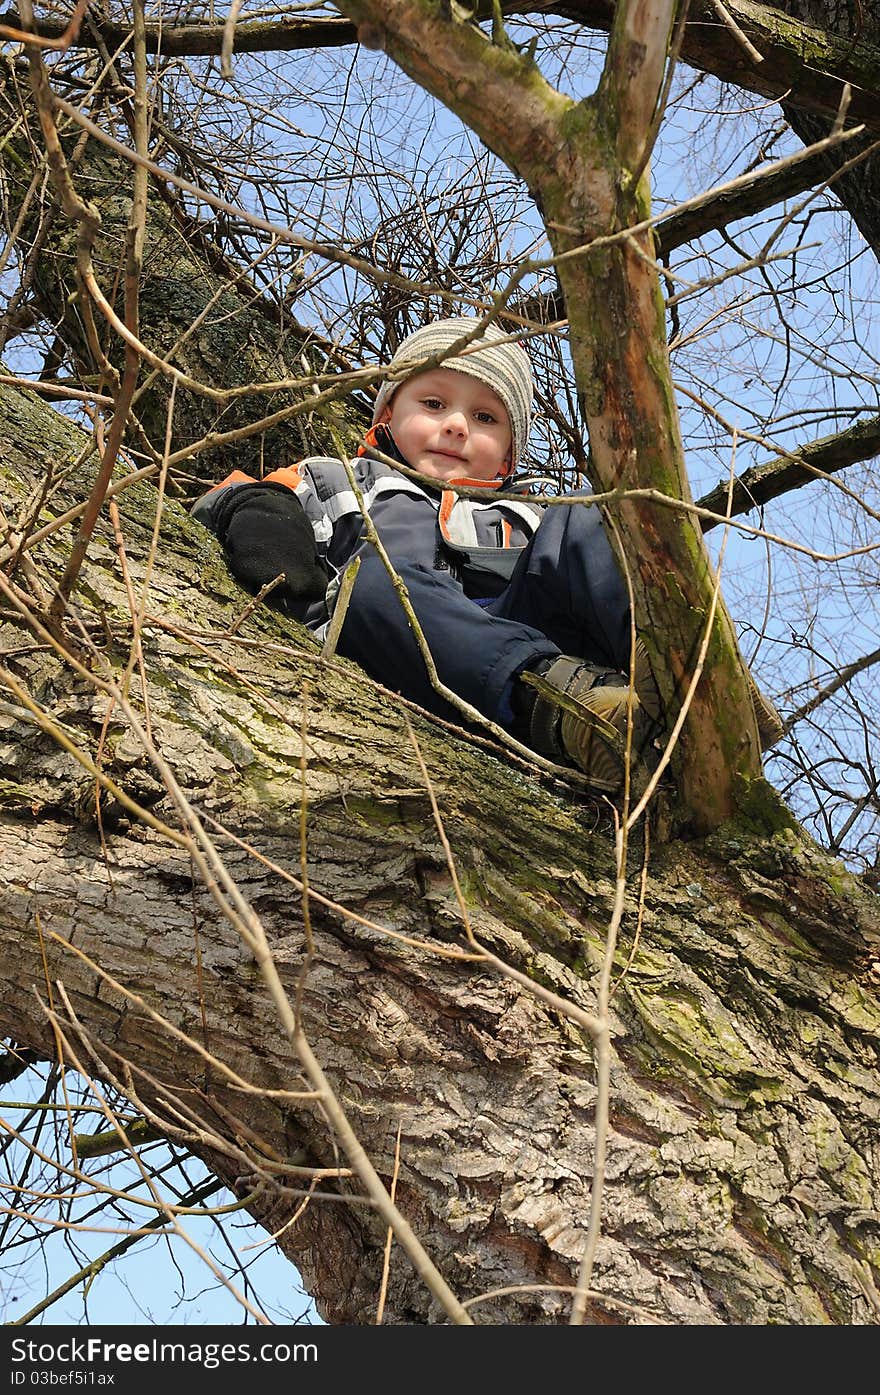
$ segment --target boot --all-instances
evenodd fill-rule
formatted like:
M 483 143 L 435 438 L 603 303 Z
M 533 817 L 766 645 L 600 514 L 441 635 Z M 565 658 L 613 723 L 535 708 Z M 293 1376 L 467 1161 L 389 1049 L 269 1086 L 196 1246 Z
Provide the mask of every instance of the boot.
M 581 769 L 597 792 L 617 794 L 624 783 L 628 710 L 632 710 L 632 754 L 635 764 L 642 764 L 662 726 L 659 697 L 643 648 L 637 644 L 635 691 L 624 673 L 563 655 L 543 666 L 543 671 L 521 673 L 520 678 L 537 691 L 529 718 L 527 742 L 537 753 L 567 760 Z

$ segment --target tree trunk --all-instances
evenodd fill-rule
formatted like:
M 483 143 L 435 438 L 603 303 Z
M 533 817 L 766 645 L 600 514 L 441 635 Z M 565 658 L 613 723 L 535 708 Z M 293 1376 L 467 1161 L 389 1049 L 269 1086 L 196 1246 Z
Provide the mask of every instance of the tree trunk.
M 264 927 L 285 988 L 293 995 L 306 964 L 300 864 L 300 817 L 307 810 L 311 937 L 301 1016 L 308 1039 L 379 1174 L 390 1183 L 400 1130 L 396 1202 L 462 1300 L 514 1285 L 543 1285 L 485 1299 L 470 1310 L 475 1322 L 564 1322 L 584 1245 L 594 1161 L 597 1086 L 591 1043 L 579 1024 L 485 961 L 444 956 L 469 949 L 449 867 L 400 703 L 378 690 L 350 663 L 323 661 L 311 635 L 261 608 L 229 632 L 248 599 L 230 580 L 214 540 L 175 504 L 166 505 L 143 639 L 152 740 L 176 774 Z M 779 833 L 766 839 L 732 827 L 703 842 L 654 848 L 643 915 L 638 914 L 638 852 L 633 857 L 614 975 L 610 1131 L 589 1321 L 601 1323 L 876 1323 L 878 1082 L 878 903 L 780 813 Z M 126 1085 L 171 1135 L 185 1140 L 279 1237 L 329 1322 L 370 1323 L 375 1317 L 385 1226 L 362 1200 L 314 1200 L 299 1214 L 302 1182 L 283 1163 L 330 1167 L 346 1162 L 318 1101 L 261 1094 L 304 1089 L 304 1078 L 252 956 L 193 869 L 190 852 L 104 797 L 103 837 L 94 819 L 94 780 L 31 721 L 9 680 L 2 716 L 2 1032 L 48 1055 L 59 1049 L 46 1009 L 53 1002 L 66 1061 Z M 413 712 L 411 719 L 444 823 L 471 928 L 481 944 L 575 1006 L 592 1013 L 616 882 L 612 833 L 599 805 Z M 109 703 L 12 616 L 7 597 L 2 632 L 5 667 L 93 759 Z M 82 445 L 75 430 L 32 396 L 6 389 L 0 400 L 4 506 L 10 516 L 53 461 L 72 459 Z M 94 675 L 119 676 L 129 657 L 130 615 L 109 529 L 102 524 L 77 601 L 86 630 L 101 640 Z M 109 715 L 101 765 L 107 775 L 180 834 L 174 805 L 117 706 Z M 384 1320 L 393 1323 L 443 1322 L 446 1316 L 395 1245 Z M 117 494 L 129 570 L 137 588 L 148 552 L 156 496 L 139 484 Z M 69 540 L 69 524 L 34 549 L 37 566 L 55 575 Z M 81 497 L 88 483 L 73 477 L 51 501 L 54 516 Z M 328 1181 L 318 1191 L 360 1196 L 357 1180 Z M 225 1069 L 244 1077 L 251 1091 L 230 1085 Z
M 174 370 L 186 376 L 174 391 L 173 450 L 196 480 L 195 493 L 236 468 L 260 478 L 264 468 L 309 454 L 336 453 L 340 442 L 353 450 L 370 419 L 366 398 L 360 406 L 346 390 L 341 401 L 304 413 L 296 408 L 314 395 L 314 376 L 338 374 L 342 362 L 331 346 L 302 329 L 290 315 L 262 296 L 243 269 L 230 266 L 204 228 L 189 215 L 172 187 L 160 180 L 152 182 L 139 304 L 141 341 L 170 365 L 166 373 L 147 362 L 142 365 L 128 436 L 131 445 L 158 460 L 163 454 Z M 32 175 L 42 156 L 33 131 L 9 140 L 3 147 L 4 197 L 9 225 L 25 212 L 19 242 L 35 304 L 57 330 L 65 355 L 72 355 L 81 374 L 112 389 L 112 373 L 104 369 L 103 354 L 121 372 L 122 340 L 98 318 L 99 353 L 89 335 L 78 286 L 78 228 L 50 201 L 27 201 Z M 78 149 L 72 141 L 65 142 L 77 191 L 99 214 L 100 228 L 91 253 L 98 281 L 121 317 L 121 277 L 134 167 L 91 140 Z M 20 93 L 0 88 L 0 102 L 13 132 Z M 205 387 L 202 392 L 188 385 L 188 379 Z

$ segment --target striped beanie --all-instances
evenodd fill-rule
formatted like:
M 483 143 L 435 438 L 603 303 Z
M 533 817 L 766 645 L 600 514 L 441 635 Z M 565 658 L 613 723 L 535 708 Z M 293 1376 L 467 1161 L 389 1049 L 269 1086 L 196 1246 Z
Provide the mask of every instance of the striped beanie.
M 468 344 L 462 354 L 438 365 L 475 377 L 492 389 L 504 404 L 510 421 L 512 436 L 511 470 L 515 470 L 529 434 L 533 394 L 533 380 L 530 359 L 520 344 L 505 341 L 506 335 L 491 323 L 482 334 Z M 464 336 L 472 333 L 479 323 L 478 319 L 461 317 L 439 320 L 416 330 L 405 339 L 390 361 L 389 369 L 398 369 L 411 362 L 418 364 L 426 358 L 442 354 Z M 403 374 L 400 378 L 381 383 L 372 417 L 375 424 L 401 382 L 411 375 Z M 418 366 L 414 372 L 427 371 Z

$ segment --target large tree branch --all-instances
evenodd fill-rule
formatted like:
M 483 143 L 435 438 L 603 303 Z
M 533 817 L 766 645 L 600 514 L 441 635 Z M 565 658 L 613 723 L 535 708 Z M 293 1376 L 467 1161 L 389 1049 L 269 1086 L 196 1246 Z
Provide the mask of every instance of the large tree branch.
M 803 485 L 836 473 L 850 465 L 873 458 L 880 453 L 880 417 L 874 417 L 845 431 L 817 439 L 794 453 L 784 453 L 780 459 L 756 466 L 746 471 L 734 481 L 730 503 L 728 507 L 728 483 L 723 481 L 698 501 L 700 507 L 724 514 L 729 510 L 733 517 L 745 513 Z M 706 532 L 716 526 L 718 520 L 704 520 L 702 526 Z
M 836 187 L 839 171 L 832 161 L 853 160 L 853 176 L 858 179 L 868 152 L 876 148 L 876 140 L 865 146 L 858 128 L 829 137 L 817 133 L 815 144 L 765 168 L 751 172 L 692 200 L 678 212 L 660 218 L 655 227 L 655 236 L 663 254 L 667 254 L 703 235 L 764 211 L 787 199 L 795 197 L 827 181 L 832 189 Z
M 615 139 L 615 155 L 621 167 L 621 178 L 632 178 L 634 170 L 644 169 L 654 131 L 654 119 L 658 111 L 675 11 L 675 0 L 649 0 L 636 6 L 625 1 L 617 5 L 597 97 L 602 113 L 609 116 Z
M 693 0 L 683 38 L 681 57 L 689 65 L 750 91 L 781 100 L 827 118 L 833 118 L 839 107 L 844 82 L 852 84 L 851 120 L 880 131 L 880 51 L 873 42 L 837 36 L 754 0 L 728 0 L 726 8 L 764 60 L 756 64 L 721 22 L 711 0 Z M 296 19 L 270 22 L 247 21 L 235 27 L 235 52 L 287 51 L 344 46 L 358 41 L 358 26 L 345 20 Z M 172 56 L 220 54 L 224 42 L 224 25 L 213 24 L 147 26 L 146 38 L 148 50 Z M 610 32 L 616 15 L 613 0 L 554 0 L 551 4 L 522 1 L 502 7 L 509 17 L 548 14 L 580 22 L 587 27 Z M 124 25 L 94 20 L 94 32 L 114 51 L 130 32 Z M 66 28 L 64 21 L 45 19 L 37 22 L 37 34 L 57 40 Z M 21 28 L 15 10 L 0 15 L 0 23 L 11 29 Z M 476 7 L 477 18 L 491 18 L 492 4 L 485 0 Z M 77 42 L 88 47 L 98 41 L 84 30 Z
M 721 21 L 711 0 L 692 0 L 681 47 L 681 60 L 722 80 L 771 98 L 783 99 L 806 110 L 833 119 L 839 108 L 845 82 L 852 86 L 849 120 L 880 130 L 880 49 L 868 40 L 837 35 L 754 0 L 725 0 L 725 8 L 763 59 L 757 64 Z M 616 6 L 613 0 L 553 0 L 552 4 L 535 7 L 516 5 L 516 13 L 532 13 L 536 8 L 608 32 L 613 25 Z
M 345 46 L 357 43 L 357 28 L 346 20 L 293 18 L 268 21 L 244 21 L 235 25 L 233 51 L 240 53 L 294 51 Z M 216 56 L 224 49 L 225 24 L 202 22 L 171 24 L 146 24 L 143 32 L 147 52 L 164 56 Z M 95 14 L 81 29 L 73 47 L 95 48 L 101 43 L 111 52 L 116 52 L 130 40 L 131 26 Z M 68 22 L 47 17 L 35 20 L 34 32 L 41 38 L 51 41 L 59 40 L 66 31 Z M 13 32 L 21 29 L 20 19 L 15 9 L 0 13 L 0 28 Z
M 302 629 L 259 608 L 234 630 L 246 598 L 230 579 L 213 538 L 169 504 L 144 627 L 144 689 L 155 743 L 214 835 L 227 868 L 260 916 L 284 990 L 300 996 L 305 1031 L 375 1167 L 390 1178 L 401 1138 L 397 1200 L 462 1300 L 503 1290 L 471 1310 L 478 1323 L 562 1323 L 583 1247 L 596 1140 L 596 1084 L 590 1045 L 579 1026 L 517 980 L 468 955 L 462 913 L 421 772 L 396 703 L 346 662 L 325 663 Z M 859 1325 L 876 1321 L 863 1275 L 872 1250 L 878 1088 L 869 1064 L 880 1030 L 869 971 L 879 936 L 876 902 L 788 823 L 781 838 L 755 843 L 742 829 L 708 847 L 673 845 L 654 855 L 643 908 L 634 889 L 625 896 L 612 1022 L 613 1082 L 601 1260 L 589 1304 L 593 1323 Z M 121 1075 L 165 1132 L 204 1158 L 297 1265 L 329 1322 L 373 1324 L 387 1230 L 349 1171 L 338 1177 L 338 1139 L 304 1081 L 250 952 L 195 871 L 167 790 L 121 711 L 108 704 L 3 608 L 4 663 L 128 795 L 150 803 L 153 825 L 133 820 L 104 792 L 102 828 L 95 824 L 95 783 L 6 691 L 1 711 L 0 1033 L 51 1056 L 58 1050 L 46 1010 L 48 980 L 63 1030 L 94 1050 L 90 1072 Z M 613 839 L 593 807 L 417 716 L 412 719 L 478 940 L 586 1013 L 594 1010 L 604 937 L 615 899 Z M 33 500 L 46 467 L 78 457 L 82 435 L 26 392 L 0 391 L 1 493 L 12 516 Z M 85 629 L 101 636 L 100 677 L 124 673 L 133 625 L 111 529 L 104 519 L 79 602 Z M 389 1324 L 439 1321 L 430 1294 L 396 1246 L 384 1311 Z M 141 484 L 118 496 L 129 566 L 139 578 L 151 550 L 156 494 Z M 39 514 L 42 526 L 88 492 L 79 470 Z M 34 565 L 56 572 L 70 538 L 66 527 L 34 547 Z M 310 926 L 304 927 L 300 824 L 307 822 Z M 315 1198 L 300 1204 L 313 1167 L 326 1169 Z
M 847 43 L 862 40 L 873 46 L 876 52 L 880 47 L 880 14 L 876 6 L 839 4 L 834 0 L 786 0 L 786 6 L 792 17 L 825 27 Z M 877 217 L 880 204 L 880 161 L 876 157 L 853 170 L 845 171 L 834 187 L 837 195 L 880 260 L 880 224 Z M 781 104 L 784 115 L 792 128 L 805 144 L 811 143 L 822 130 L 824 118 L 793 100 L 784 100 Z M 826 158 L 828 171 L 835 169 L 841 157 L 829 151 Z M 876 93 L 880 65 L 876 65 L 873 86 Z

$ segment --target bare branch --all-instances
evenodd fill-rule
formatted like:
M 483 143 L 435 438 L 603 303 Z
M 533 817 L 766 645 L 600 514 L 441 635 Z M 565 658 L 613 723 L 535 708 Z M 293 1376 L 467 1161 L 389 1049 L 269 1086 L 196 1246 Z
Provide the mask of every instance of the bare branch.
M 832 475 L 852 464 L 870 459 L 880 453 L 880 417 L 873 417 L 842 432 L 820 438 L 804 446 L 797 454 L 780 451 L 780 459 L 748 469 L 734 482 L 730 510 L 733 515 L 745 513 L 803 485 Z M 726 508 L 728 485 L 722 482 L 698 501 L 698 506 L 719 513 Z M 704 533 L 717 525 L 719 518 L 704 518 L 701 523 Z
M 357 28 L 346 20 L 313 18 L 309 19 L 295 18 L 275 21 L 247 21 L 236 26 L 234 46 L 237 53 L 294 51 L 351 45 L 357 42 Z M 190 24 L 146 24 L 144 36 L 146 52 L 163 56 L 204 56 L 221 55 L 225 25 L 197 22 Z M 95 15 L 89 28 L 72 41 L 81 48 L 96 48 L 100 43 L 112 52 L 129 43 L 131 27 Z M 43 17 L 34 23 L 34 33 L 52 45 L 67 33 L 69 27 L 63 21 Z M 15 10 L 0 14 L 0 28 L 19 29 L 21 23 Z

